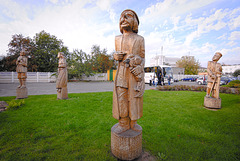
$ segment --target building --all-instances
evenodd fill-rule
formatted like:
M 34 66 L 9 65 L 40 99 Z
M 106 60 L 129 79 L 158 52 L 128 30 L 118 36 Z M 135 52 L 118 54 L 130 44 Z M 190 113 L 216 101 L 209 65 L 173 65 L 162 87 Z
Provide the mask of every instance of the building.
M 157 55 L 153 57 L 150 61 L 150 65 L 153 66 L 157 66 L 166 65 L 174 67 L 176 67 L 176 62 L 182 58 L 172 57 L 167 57 L 163 55 Z
M 222 73 L 226 75 L 230 74 L 231 75 L 238 69 L 240 69 L 240 64 L 236 65 L 223 65 L 222 68 Z

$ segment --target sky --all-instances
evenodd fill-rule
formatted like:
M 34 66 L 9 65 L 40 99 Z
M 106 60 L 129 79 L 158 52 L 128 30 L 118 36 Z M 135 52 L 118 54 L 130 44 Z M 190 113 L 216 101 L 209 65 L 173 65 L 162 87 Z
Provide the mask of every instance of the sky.
M 6 56 L 8 48 L 8 44 L 14 34 L 21 34 L 26 37 L 28 36 L 32 38 L 38 33 L 43 30 L 55 36 L 63 41 L 65 46 L 71 51 L 75 49 L 80 49 L 89 54 L 93 45 L 99 45 L 101 49 L 106 48 L 109 54 L 114 53 L 115 43 L 115 36 L 120 35 L 119 24 L 119 20 L 121 12 L 126 9 L 132 9 L 137 13 L 140 22 L 139 27 L 138 34 L 144 37 L 145 41 L 145 48 L 146 66 L 150 65 L 150 60 L 155 56 L 161 54 L 161 49 L 163 46 L 163 55 L 171 57 L 193 56 L 199 61 L 201 66 L 206 67 L 207 61 L 211 60 L 215 52 L 221 52 L 223 55 L 219 62 L 230 65 L 236 64 L 240 64 L 240 0 L 0 0 L 0 55 Z

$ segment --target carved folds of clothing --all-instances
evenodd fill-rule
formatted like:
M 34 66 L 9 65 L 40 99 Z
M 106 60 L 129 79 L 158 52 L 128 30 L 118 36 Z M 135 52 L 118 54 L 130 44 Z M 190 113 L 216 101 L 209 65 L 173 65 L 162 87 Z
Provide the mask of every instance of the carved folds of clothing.
M 58 77 L 56 83 L 56 88 L 58 89 L 60 88 L 67 87 L 67 79 L 68 81 L 67 76 L 68 76 L 67 71 L 67 67 L 66 60 L 64 58 L 60 58 L 59 60 L 58 73 Z
M 27 77 L 26 72 L 27 74 L 27 57 L 23 56 L 19 56 L 16 63 L 17 64 L 16 71 L 18 74 L 18 79 L 26 79 Z
M 23 56 L 19 56 L 17 60 L 17 65 L 16 72 L 21 72 L 26 73 L 27 71 L 27 57 Z
M 220 79 L 222 77 L 220 77 L 222 73 L 222 68 L 221 64 L 211 61 L 209 61 L 208 64 L 207 73 L 208 71 L 208 77 L 207 81 L 208 83 L 207 87 L 210 88 L 211 88 L 214 82 L 218 83 L 216 85 L 215 84 L 213 89 L 217 89 L 215 88 L 219 87 Z M 216 77 L 217 78 L 212 77 L 214 74 Z
M 121 51 L 125 53 L 128 53 L 124 56 L 123 60 L 119 61 L 115 82 L 114 83 L 115 85 L 113 93 L 113 117 L 119 120 L 122 117 L 130 117 L 131 120 L 136 120 L 142 117 L 143 95 L 145 86 L 144 81 L 144 64 L 145 52 L 144 39 L 143 37 L 136 34 L 137 33 L 131 33 L 133 34 L 125 35 L 126 36 L 120 35 L 115 37 L 115 50 L 117 51 Z M 140 81 L 137 78 L 134 74 L 130 72 L 130 68 L 124 62 L 124 60 L 130 55 L 137 55 L 141 57 L 142 58 L 142 62 L 137 66 L 140 66 L 142 70 L 140 75 L 143 77 Z M 141 90 L 136 90 L 136 89 L 140 89 Z

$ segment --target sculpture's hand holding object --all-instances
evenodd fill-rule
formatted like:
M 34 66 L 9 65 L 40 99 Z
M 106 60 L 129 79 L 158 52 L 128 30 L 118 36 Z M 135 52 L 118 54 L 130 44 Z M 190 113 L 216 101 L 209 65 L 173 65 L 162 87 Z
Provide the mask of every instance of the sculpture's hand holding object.
M 116 51 L 114 54 L 114 59 L 118 61 L 124 60 L 123 59 L 124 55 L 125 55 L 127 54 L 121 51 Z

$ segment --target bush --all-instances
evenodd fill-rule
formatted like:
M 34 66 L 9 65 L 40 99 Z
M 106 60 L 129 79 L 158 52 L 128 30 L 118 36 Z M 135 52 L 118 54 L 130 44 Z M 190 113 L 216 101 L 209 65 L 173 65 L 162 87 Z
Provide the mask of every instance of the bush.
M 229 82 L 227 86 L 226 84 L 226 87 L 235 88 L 240 88 L 240 80 L 234 80 L 230 82 Z
M 177 85 L 173 86 L 157 86 L 157 88 L 155 89 L 162 91 L 206 91 L 207 87 L 205 86 L 194 86 L 180 85 Z M 240 89 L 239 84 L 234 83 L 234 85 L 235 88 L 225 87 L 227 86 L 223 87 L 220 87 L 219 92 L 221 93 L 234 94 L 238 94 L 240 93 Z M 233 80 L 232 82 L 234 82 Z M 231 86 L 232 87 L 233 85 Z
M 8 101 L 8 105 L 6 109 L 7 110 L 16 109 L 25 104 L 25 101 L 23 100 L 13 100 L 9 102 Z

